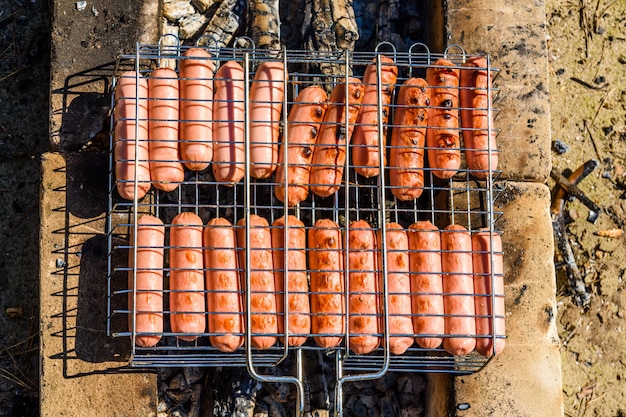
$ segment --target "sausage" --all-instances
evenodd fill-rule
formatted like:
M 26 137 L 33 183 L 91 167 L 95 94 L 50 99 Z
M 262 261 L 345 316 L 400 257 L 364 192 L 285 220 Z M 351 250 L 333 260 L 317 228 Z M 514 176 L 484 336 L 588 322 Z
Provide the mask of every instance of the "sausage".
M 397 223 L 389 223 L 386 227 L 386 244 L 387 264 L 388 314 L 389 349 L 392 354 L 401 355 L 413 344 L 413 337 L 414 331 L 412 318 L 411 281 L 409 271 L 409 249 L 407 232 Z M 378 231 L 379 265 L 383 265 L 382 254 L 382 230 Z
M 279 128 L 282 117 L 282 110 L 285 88 L 285 69 L 282 62 L 273 62 L 269 61 L 261 64 L 257 70 L 250 91 L 250 175 L 255 178 L 261 179 L 270 177 L 275 171 L 278 159 L 278 150 Z
M 251 342 L 254 347 L 261 349 L 268 349 L 276 343 L 278 331 L 276 292 L 272 252 L 271 234 L 267 220 L 257 215 L 253 214 L 249 216 L 250 226 L 249 242 L 250 246 L 250 258 L 246 259 L 246 250 L 247 243 L 245 229 L 246 221 L 244 217 L 238 221 L 237 239 L 239 250 L 239 264 L 250 270 L 250 292 L 251 320 L 248 327 L 252 335 Z M 246 281 L 245 268 L 242 274 L 242 282 Z
M 128 287 L 131 291 L 128 296 L 129 311 L 129 329 L 133 330 L 133 311 L 135 311 L 135 345 L 143 347 L 153 347 L 160 341 L 163 330 L 163 280 L 164 240 L 165 232 L 163 223 L 160 219 L 150 215 L 143 215 L 137 219 L 136 234 L 136 264 L 132 247 L 134 240 L 134 236 L 131 231 L 131 247 L 129 251 L 129 262 Z M 136 271 L 136 287 L 133 281 L 133 267 Z M 134 228 L 130 229 L 134 232 Z
M 118 80 L 115 88 L 114 131 L 115 144 L 114 151 L 116 186 L 121 197 L 133 201 L 135 197 L 135 180 L 137 184 L 137 200 L 141 200 L 151 187 L 150 178 L 148 140 L 148 85 L 146 79 L 140 74 L 133 71 L 123 72 Z
M 355 146 L 352 149 L 352 160 L 356 172 L 367 178 L 377 176 L 379 172 L 380 157 L 379 152 L 379 144 L 381 140 L 386 143 L 389 108 L 398 74 L 398 69 L 391 58 L 384 56 L 380 56 L 381 64 L 381 74 L 382 132 L 379 136 L 378 123 L 378 105 L 377 68 L 376 60 L 367 66 L 363 77 L 364 89 L 364 95 L 354 130 L 352 142 Z M 382 157 L 382 166 L 386 165 L 384 151 Z
M 445 331 L 444 318 L 444 306 L 442 273 L 441 241 L 439 230 L 429 221 L 419 221 L 409 226 L 408 232 L 411 281 L 413 324 L 416 336 L 416 341 L 421 348 L 434 349 L 440 346 Z
M 490 99 L 489 90 L 491 86 L 491 77 L 486 68 L 487 64 L 486 58 L 480 57 L 470 59 L 464 64 L 460 74 L 460 94 L 461 120 L 463 128 L 463 137 L 467 164 L 473 176 L 483 179 L 488 177 L 490 171 L 497 169 L 498 161 L 498 156 L 496 144 L 496 133 L 493 127 L 492 116 L 488 109 Z M 489 131 L 490 124 L 492 129 L 490 136 Z
M 424 152 L 426 129 L 428 122 L 428 112 L 427 107 L 430 103 L 426 80 L 419 78 L 410 78 L 403 83 L 399 90 L 391 137 L 389 180 L 392 193 L 397 199 L 406 201 L 416 199 L 422 194 L 424 185 Z
M 241 285 L 238 269 L 237 245 L 235 230 L 231 222 L 224 218 L 212 218 L 203 232 L 205 277 L 205 284 L 207 291 L 208 330 L 211 334 L 209 337 L 211 345 L 224 352 L 231 352 L 243 345 L 244 341 L 243 333 L 244 329 L 243 307 Z
M 309 180 L 313 151 L 321 124 L 328 105 L 328 98 L 324 89 L 317 85 L 313 85 L 305 88 L 299 92 L 288 116 L 287 143 L 283 142 L 278 155 L 279 161 L 276 171 L 276 180 L 275 195 L 283 203 L 287 193 L 287 205 L 293 206 L 303 201 L 307 198 L 309 187 Z M 285 161 L 285 153 L 284 146 L 287 146 L 287 161 Z M 285 169 L 287 176 L 285 183 Z
M 349 319 L 348 323 L 349 335 L 349 347 L 355 354 L 365 354 L 371 352 L 380 345 L 379 312 L 379 301 L 380 297 L 378 269 L 377 262 L 376 234 L 369 224 L 363 220 L 358 220 L 350 223 L 348 230 L 348 277 L 347 277 L 349 292 L 348 304 L 349 308 Z
M 180 109 L 180 152 L 184 165 L 191 170 L 200 171 L 208 168 L 213 156 L 213 134 L 212 130 L 213 108 L 213 83 L 214 65 L 210 54 L 201 48 L 190 48 L 183 53 L 183 58 L 180 62 L 180 94 L 181 98 Z
M 276 281 L 277 299 L 277 310 L 283 312 L 288 319 L 288 327 L 289 335 L 288 342 L 289 346 L 300 346 L 305 343 L 310 332 L 310 307 L 309 302 L 306 255 L 306 233 L 304 224 L 292 214 L 287 217 L 287 245 L 285 245 L 285 216 L 281 217 L 273 222 L 271 231 L 273 252 L 273 261 Z M 284 310 L 284 290 L 285 282 L 288 282 L 288 310 Z M 285 279 L 285 247 L 288 247 L 288 274 Z M 278 321 L 279 333 L 284 334 L 284 318 Z
M 174 217 L 171 224 L 170 237 L 170 323 L 172 332 L 181 333 L 177 337 L 186 341 L 193 341 L 197 339 L 197 333 L 203 333 L 206 329 L 204 284 L 202 238 L 202 221 L 199 216 L 191 212 L 182 212 Z
M 244 147 L 244 71 L 240 64 L 235 61 L 228 61 L 218 69 L 214 81 L 215 88 L 213 114 L 214 119 L 213 126 L 213 160 L 212 169 L 216 181 L 225 183 L 231 186 L 243 179 L 245 158 Z
M 445 320 L 445 332 L 447 337 L 443 341 L 443 348 L 452 355 L 461 355 L 469 353 L 474 349 L 476 342 L 475 336 L 476 332 L 474 293 L 472 255 L 471 250 L 472 246 L 470 234 L 465 228 L 459 225 L 448 225 L 441 234 L 443 281 Z
M 444 179 L 448 179 L 455 175 L 460 167 L 460 140 L 458 115 L 459 101 L 459 70 L 455 68 L 453 63 L 444 59 L 439 59 L 426 69 L 426 80 L 430 87 L 429 125 L 427 132 L 426 142 L 428 147 L 428 160 L 434 176 Z
M 472 241 L 475 302 L 476 326 L 476 335 L 484 337 L 476 337 L 476 351 L 487 357 L 501 353 L 505 346 L 505 310 L 502 244 L 500 235 L 496 233 L 490 233 L 488 229 L 482 229 L 472 235 Z M 493 340 L 493 328 L 495 324 L 495 346 Z M 492 307 L 492 296 L 494 303 Z
M 167 192 L 175 190 L 184 179 L 184 171 L 179 154 L 179 82 L 177 73 L 169 68 L 158 68 L 148 77 L 149 109 L 149 138 L 150 174 L 153 185 L 157 188 Z
M 311 295 L 310 299 L 311 307 L 311 322 L 313 337 L 318 345 L 325 348 L 335 347 L 341 343 L 345 329 L 345 288 L 344 257 L 342 247 L 342 236 L 338 225 L 330 219 L 318 219 L 308 233 L 310 279 Z
M 324 116 L 313 154 L 310 176 L 310 188 L 312 192 L 321 197 L 328 197 L 337 191 L 341 185 L 346 155 L 346 148 L 350 140 L 358 114 L 360 104 L 363 99 L 363 86 L 357 78 L 348 78 L 348 98 L 346 94 L 346 85 L 343 81 L 336 86 L 331 94 L 329 107 Z M 346 116 L 348 123 L 348 128 L 346 132 Z M 349 103 L 346 110 L 346 97 Z

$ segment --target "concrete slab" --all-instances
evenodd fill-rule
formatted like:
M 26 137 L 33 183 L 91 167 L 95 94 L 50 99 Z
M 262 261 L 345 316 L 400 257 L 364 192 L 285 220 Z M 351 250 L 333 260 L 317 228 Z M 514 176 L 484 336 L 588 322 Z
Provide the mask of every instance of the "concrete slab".
M 106 189 L 106 168 L 106 155 L 90 152 L 62 156 L 58 153 L 49 153 L 42 156 L 41 226 L 40 247 L 40 286 L 41 308 L 40 319 L 41 385 L 40 394 L 41 416 L 150 416 L 156 414 L 156 375 L 127 368 L 129 347 L 128 341 L 106 337 L 107 251 L 105 229 Z
M 543 2 L 528 3 L 511 0 L 447 0 L 446 5 L 447 18 L 446 27 L 448 44 L 459 44 L 469 53 L 489 53 L 494 67 L 501 68 L 500 73 L 493 85 L 500 90 L 493 105 L 501 110 L 495 120 L 496 127 L 502 129 L 498 137 L 498 145 L 500 149 L 499 167 L 503 170 L 503 179 L 545 182 L 550 171 L 550 126 L 547 72 L 548 68 L 546 37 L 545 9 Z
M 129 2 L 125 0 L 104 0 L 79 10 L 75 1 L 53 1 L 52 33 L 50 142 L 52 149 L 62 152 L 45 154 L 42 159 L 40 254 L 40 360 L 41 371 L 40 406 L 42 416 L 150 416 L 156 414 L 156 378 L 154 374 L 127 369 L 129 342 L 106 337 L 106 252 L 105 221 L 108 160 L 105 153 L 89 151 L 93 149 L 108 149 L 107 121 L 110 102 L 110 80 L 116 57 L 121 53 L 133 52 L 136 41 L 152 43 L 157 37 L 157 23 L 158 1 Z
M 502 238 L 504 255 L 506 322 L 507 343 L 503 353 L 493 359 L 479 372 L 471 376 L 457 377 L 454 382 L 456 404 L 470 404 L 470 409 L 463 411 L 457 409 L 456 415 L 460 417 L 493 415 L 502 416 L 563 416 L 561 367 L 558 336 L 555 322 L 556 312 L 556 283 L 554 274 L 552 229 L 549 211 L 549 189 L 543 184 L 524 182 L 507 182 L 497 209 L 504 211 L 497 227 L 504 229 Z

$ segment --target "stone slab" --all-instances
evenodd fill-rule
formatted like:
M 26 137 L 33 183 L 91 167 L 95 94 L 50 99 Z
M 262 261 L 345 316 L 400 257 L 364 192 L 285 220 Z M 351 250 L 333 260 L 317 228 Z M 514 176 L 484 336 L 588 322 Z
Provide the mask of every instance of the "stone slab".
M 506 319 L 507 339 L 504 351 L 485 365 L 477 374 L 455 378 L 454 385 L 457 408 L 456 415 L 460 417 L 494 415 L 505 417 L 536 416 L 556 417 L 563 415 L 562 382 L 558 335 L 556 325 L 556 284 L 553 262 L 553 245 L 551 221 L 549 212 L 550 194 L 547 185 L 529 182 L 507 182 L 497 205 L 503 214 L 496 224 L 503 232 Z M 463 411 L 459 410 L 458 404 L 470 404 L 470 409 Z
M 40 254 L 40 416 L 124 416 L 128 417 L 156 415 L 156 378 L 154 373 L 128 368 L 128 342 L 107 337 L 107 276 L 105 223 L 108 158 L 102 150 L 108 149 L 108 114 L 110 107 L 110 82 L 118 54 L 134 52 L 136 42 L 151 43 L 157 38 L 158 1 L 150 0 L 131 2 L 124 0 L 107 0 L 87 3 L 87 7 L 80 11 L 76 1 L 59 0 L 53 2 L 50 106 L 50 145 L 55 152 L 42 155 Z
M 41 379 L 40 398 L 41 416 L 82 416 L 119 417 L 150 416 L 156 414 L 156 377 L 154 373 L 141 372 L 127 367 L 130 346 L 128 341 L 107 336 L 107 248 L 105 231 L 107 158 L 105 154 L 90 152 L 75 154 L 46 153 L 42 157 L 41 230 L 40 239 L 40 341 Z
M 493 87 L 499 89 L 493 106 L 499 109 L 494 122 L 501 131 L 498 137 L 498 146 L 501 151 L 499 165 L 503 172 L 501 177 L 506 179 L 544 182 L 550 173 L 550 119 L 548 91 L 548 65 L 546 39 L 547 35 L 544 3 L 539 1 L 531 3 L 508 0 L 447 0 L 446 38 L 449 44 L 459 44 L 469 53 L 489 53 L 493 67 L 501 69 Z

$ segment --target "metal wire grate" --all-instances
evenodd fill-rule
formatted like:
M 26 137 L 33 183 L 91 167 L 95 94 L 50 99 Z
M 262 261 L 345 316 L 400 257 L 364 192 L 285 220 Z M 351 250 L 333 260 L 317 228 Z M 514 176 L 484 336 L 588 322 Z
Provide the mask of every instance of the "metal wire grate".
M 311 333 L 303 346 L 291 347 L 284 344 L 284 335 L 277 334 L 279 343 L 266 350 L 254 349 L 249 343 L 231 353 L 222 352 L 211 345 L 209 332 L 200 332 L 194 342 L 181 341 L 169 326 L 170 273 L 169 256 L 173 246 L 168 245 L 173 217 L 182 212 L 194 212 L 206 224 L 211 218 L 224 217 L 234 225 L 251 214 L 258 214 L 271 224 L 286 213 L 294 215 L 304 223 L 307 232 L 319 218 L 331 219 L 338 224 L 344 237 L 344 258 L 348 259 L 349 251 L 347 239 L 352 221 L 360 219 L 367 221 L 374 231 L 383 232 L 379 250 L 386 252 L 386 224 L 396 222 L 405 228 L 419 220 L 428 220 L 441 229 L 450 224 L 461 224 L 472 234 L 482 227 L 495 234 L 500 213 L 493 208 L 498 191 L 498 170 L 489 164 L 488 170 L 477 178 L 477 172 L 467 167 L 464 156 L 467 148 L 461 148 L 462 164 L 455 176 L 441 180 L 427 164 L 424 168 L 424 190 L 419 198 L 409 201 L 398 200 L 393 195 L 384 161 L 379 158 L 380 175 L 368 179 L 356 173 L 351 156 L 356 144 L 345 144 L 344 178 L 338 191 L 326 198 L 310 193 L 304 201 L 291 208 L 275 197 L 275 189 L 281 178 L 253 179 L 250 174 L 250 125 L 255 122 L 246 111 L 243 122 L 245 158 L 243 179 L 233 186 L 216 181 L 211 168 L 197 172 L 185 169 L 184 179 L 173 191 L 165 192 L 152 188 L 142 199 L 124 200 L 116 191 L 114 148 L 115 109 L 118 104 L 112 94 L 111 136 L 108 217 L 108 331 L 110 335 L 132 339 L 130 365 L 145 367 L 184 366 L 246 366 L 255 377 L 270 382 L 278 378 L 259 374 L 260 367 L 276 366 L 289 357 L 300 364 L 304 350 L 323 350 L 336 359 L 338 390 L 336 394 L 340 404 L 341 384 L 355 379 L 376 378 L 388 371 L 473 373 L 483 366 L 489 359 L 475 352 L 460 356 L 449 355 L 442 347 L 426 349 L 414 344 L 404 354 L 394 355 L 389 352 L 388 309 L 390 297 L 386 264 L 382 262 L 375 272 L 382 277 L 378 293 L 381 303 L 379 312 L 381 347 L 366 355 L 355 355 L 348 346 L 349 326 L 345 329 L 342 343 L 331 349 L 322 348 L 313 341 Z M 392 57 L 398 69 L 398 75 L 389 109 L 389 130 L 400 127 L 393 124 L 393 116 L 400 107 L 394 98 L 399 88 L 408 77 L 424 77 L 426 69 L 443 56 L 452 63 L 457 71 L 471 56 L 455 45 L 442 54 L 431 53 L 423 44 L 414 45 L 409 52 L 396 52 L 390 44 L 381 44 L 376 51 L 369 53 L 337 52 L 335 56 L 308 51 L 281 51 L 277 54 L 250 48 L 208 50 L 216 68 L 233 59 L 242 65 L 245 75 L 245 98 L 241 106 L 250 109 L 250 87 L 259 63 L 279 60 L 288 68 L 280 129 L 283 142 L 289 140 L 287 118 L 299 92 L 311 85 L 319 85 L 328 91 L 347 80 L 342 74 L 327 75 L 317 72 L 320 63 L 331 61 L 343 68 L 343 73 L 361 77 L 368 65 L 377 65 L 377 92 L 381 95 L 381 55 Z M 149 213 L 162 220 L 165 226 L 165 263 L 163 267 L 164 329 L 155 347 L 140 347 L 134 343 L 139 334 L 134 325 L 137 312 L 127 302 L 138 294 L 135 289 L 136 272 L 134 264 L 115 264 L 113 253 L 136 254 L 136 231 L 138 217 Z M 113 88 L 123 72 L 130 70 L 147 77 L 161 64 L 178 69 L 188 47 L 167 47 L 137 44 L 136 54 L 120 56 L 114 76 Z M 241 311 L 247 324 L 250 320 L 249 273 L 243 264 L 238 269 L 243 279 L 241 293 L 248 312 Z M 489 100 L 485 109 L 494 115 L 498 112 L 492 105 L 498 91 L 489 82 L 486 93 Z M 382 132 L 383 109 L 379 100 L 376 107 L 378 132 Z M 301 386 L 302 376 L 300 370 L 296 375 L 279 379 Z M 390 147 L 387 138 L 381 138 L 381 155 L 388 154 Z M 485 55 L 487 65 L 483 69 L 494 78 L 497 72 Z M 505 295 L 490 293 L 488 298 L 492 306 Z M 487 255 L 491 266 L 501 253 L 490 250 Z M 492 284 L 503 276 L 492 272 L 489 277 Z M 240 334 L 248 343 L 254 335 L 247 331 Z M 248 240 L 251 230 L 244 226 L 232 226 L 243 229 Z M 490 120 L 489 135 L 498 133 Z M 280 320 L 289 315 L 289 303 L 285 303 L 285 313 Z M 500 338 L 493 326 L 492 339 Z M 274 266 L 275 270 L 285 269 L 287 264 Z M 459 133 L 472 128 L 460 125 Z M 351 295 L 346 284 L 345 299 Z M 446 339 L 451 335 L 430 335 Z M 488 149 L 490 155 L 498 152 L 494 149 Z M 179 123 L 190 122 L 180 118 Z

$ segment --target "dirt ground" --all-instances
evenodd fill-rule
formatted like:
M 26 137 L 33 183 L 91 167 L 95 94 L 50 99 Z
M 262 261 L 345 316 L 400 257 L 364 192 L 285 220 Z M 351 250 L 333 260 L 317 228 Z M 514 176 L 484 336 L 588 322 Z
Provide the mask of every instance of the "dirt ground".
M 40 155 L 48 149 L 50 33 L 50 15 L 48 2 L 43 0 L 15 1 L 0 0 L 0 148 L 0 206 L 4 210 L 0 220 L 0 416 L 38 416 L 38 292 L 38 256 Z
M 599 232 L 624 228 L 626 203 L 626 0 L 547 0 L 546 7 L 549 35 L 552 138 L 566 145 L 553 152 L 553 165 L 560 172 L 568 168 L 573 170 L 589 159 L 598 160 L 599 167 L 580 183 L 580 189 L 603 209 L 595 225 L 587 221 L 588 209 L 577 200 L 566 203 L 568 234 L 576 261 L 591 297 L 587 308 L 576 307 L 569 290 L 560 254 L 556 254 L 558 285 L 558 319 L 562 348 L 566 416 L 626 416 L 626 339 L 622 331 L 626 328 L 624 280 L 626 267 L 626 248 L 623 236 L 615 237 L 597 236 Z M 39 160 L 42 153 L 48 150 L 50 30 L 50 10 L 47 0 L 0 0 L 0 144 L 3 150 L 0 160 L 0 205 L 4 211 L 0 221 L 0 416 L 38 416 L 37 325 Z
M 578 185 L 588 197 L 603 209 L 595 225 L 587 220 L 589 210 L 577 200 L 566 203 L 565 212 L 568 219 L 568 235 L 578 267 L 591 297 L 588 308 L 576 307 L 568 290 L 565 268 L 560 266 L 563 258 L 557 252 L 558 318 L 564 379 L 565 416 L 597 416 L 610 417 L 626 415 L 626 318 L 626 297 L 624 280 L 626 267 L 626 246 L 620 234 L 626 220 L 626 43 L 626 2 L 618 0 L 582 0 L 578 1 L 550 0 L 546 3 L 549 35 L 549 54 L 552 141 L 559 140 L 570 149 L 560 155 L 555 148 L 552 165 L 560 172 L 567 168 L 574 170 L 589 159 L 596 159 L 600 165 Z M 614 229 L 618 237 L 604 237 L 597 234 Z

